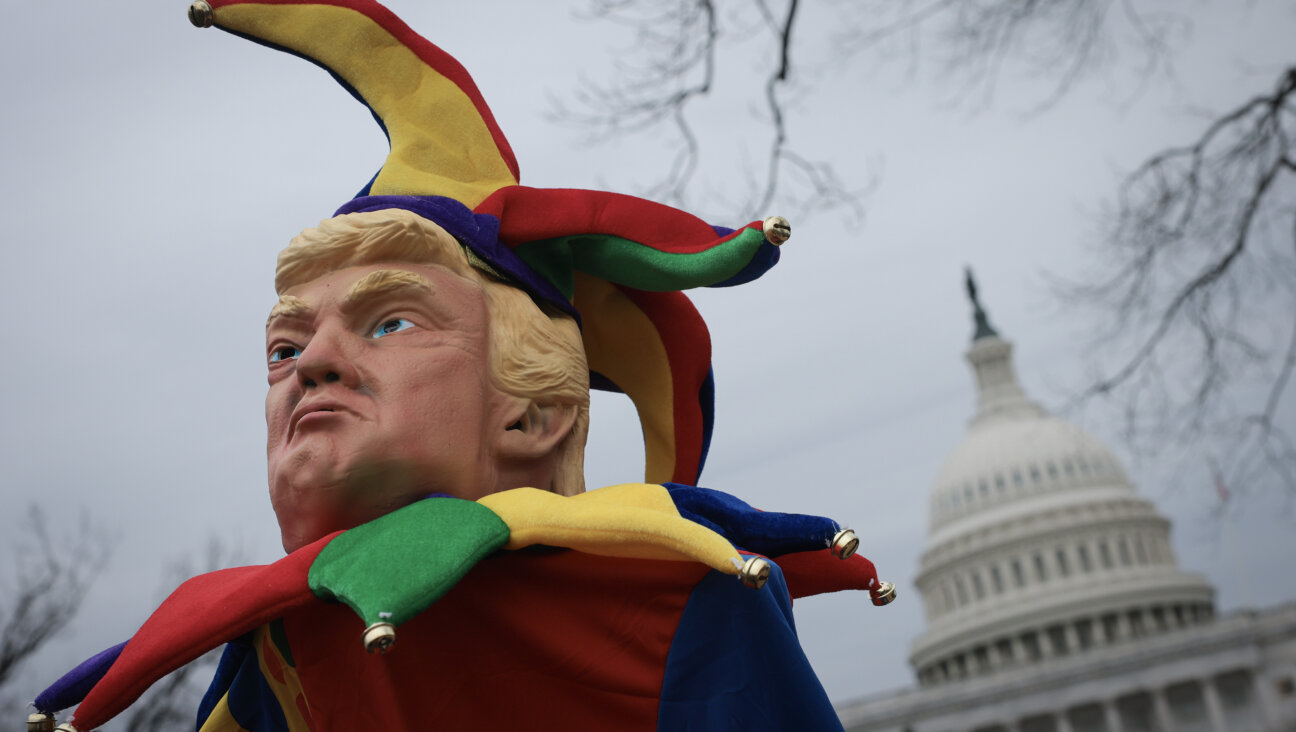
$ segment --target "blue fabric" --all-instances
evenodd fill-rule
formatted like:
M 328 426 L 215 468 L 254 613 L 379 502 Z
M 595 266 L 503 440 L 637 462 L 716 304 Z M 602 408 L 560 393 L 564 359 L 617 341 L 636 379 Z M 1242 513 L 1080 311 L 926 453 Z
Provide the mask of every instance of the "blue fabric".
M 624 393 L 624 390 L 602 374 L 594 371 L 590 371 L 590 388 L 593 390 L 598 390 L 616 393 Z
M 740 549 L 772 557 L 794 552 L 811 551 L 827 548 L 840 527 L 834 520 L 819 516 L 759 511 L 738 498 L 719 491 L 667 482 L 666 487 L 681 515 L 722 535 Z
M 703 424 L 702 426 L 703 438 L 697 470 L 697 476 L 696 480 L 700 481 L 709 451 L 714 424 L 715 387 L 714 368 L 711 367 L 699 391 L 699 402 L 701 406 Z
M 732 730 L 757 731 L 810 730 L 842 730 L 840 722 L 798 642 L 787 588 L 781 571 L 775 566 L 767 583 L 760 591 L 747 588 L 730 576 L 712 571 L 695 587 L 679 623 L 666 664 L 657 728 L 663 732 Z
M 80 703 L 90 691 L 106 673 L 121 653 L 127 642 L 122 642 L 91 657 L 61 677 L 53 684 L 37 696 L 33 704 L 37 710 L 49 713 L 57 712 Z
M 260 670 L 258 654 L 250 647 L 240 661 L 228 690 L 228 705 L 231 715 L 238 724 L 251 732 L 289 732 L 286 718 L 274 694 Z M 209 688 L 208 696 L 214 692 Z M 216 702 L 221 697 L 217 693 Z
M 195 729 L 200 729 L 210 716 L 216 706 L 232 684 L 246 657 L 251 651 L 250 633 L 227 644 L 223 652 L 212 680 L 200 703 L 197 714 Z
M 731 277 L 723 281 L 709 286 L 715 288 L 737 286 L 757 279 L 770 269 L 780 260 L 780 248 L 766 241 L 759 248 L 744 268 Z M 722 227 L 713 227 L 720 233 Z

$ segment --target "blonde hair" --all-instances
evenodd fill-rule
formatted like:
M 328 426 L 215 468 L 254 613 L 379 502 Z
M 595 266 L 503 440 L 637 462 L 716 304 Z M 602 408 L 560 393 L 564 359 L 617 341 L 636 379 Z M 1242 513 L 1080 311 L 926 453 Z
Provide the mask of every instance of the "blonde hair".
M 279 255 L 274 286 L 278 294 L 344 267 L 390 262 L 439 265 L 481 287 L 490 317 L 489 359 L 491 382 L 504 393 L 532 400 L 537 404 L 574 408 L 577 414 L 570 432 L 558 447 L 551 490 L 565 496 L 584 491 L 583 454 L 589 422 L 589 394 L 588 367 L 579 329 L 572 318 L 562 313 L 547 314 L 522 290 L 504 283 L 475 266 L 462 246 L 439 225 L 402 208 L 381 211 L 347 214 L 322 221 L 318 227 L 302 231 Z

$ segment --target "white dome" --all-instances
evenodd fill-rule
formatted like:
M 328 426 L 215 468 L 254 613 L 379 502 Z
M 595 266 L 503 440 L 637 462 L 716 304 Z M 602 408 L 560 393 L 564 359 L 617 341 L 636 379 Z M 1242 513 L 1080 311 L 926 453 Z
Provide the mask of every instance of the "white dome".
M 1154 632 L 1205 620 L 1213 614 L 1213 590 L 1202 578 L 1179 571 L 1169 544 L 1170 524 L 1146 501 L 1139 498 L 1116 458 L 1104 444 L 1075 425 L 1048 414 L 1024 395 L 1013 372 L 1010 343 L 998 337 L 977 305 L 978 332 L 967 354 L 977 380 L 978 406 L 967 433 L 940 470 L 931 488 L 929 537 L 915 582 L 924 602 L 929 628 L 912 645 L 910 660 L 922 685 L 945 683 L 1127 641 Z
M 1121 486 L 1133 493 L 1127 479 L 1110 450 L 1098 440 L 1075 425 L 1055 417 L 1042 415 L 976 421 L 964 439 L 949 456 L 934 481 L 931 496 L 929 525 L 932 531 L 963 519 L 1030 496 L 1101 484 Z

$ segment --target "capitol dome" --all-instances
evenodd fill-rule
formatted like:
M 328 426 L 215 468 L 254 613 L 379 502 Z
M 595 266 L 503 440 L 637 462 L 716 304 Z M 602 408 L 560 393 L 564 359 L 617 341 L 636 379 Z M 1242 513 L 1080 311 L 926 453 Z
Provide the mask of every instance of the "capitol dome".
M 910 659 L 921 686 L 932 686 L 1083 653 L 1210 620 L 1214 613 L 1214 590 L 1203 578 L 1179 570 L 1169 540 L 1170 525 L 1149 502 L 1139 497 L 1115 455 L 1100 441 L 1076 425 L 1053 416 L 1027 397 L 1017 382 L 1012 363 L 1012 344 L 996 333 L 978 302 L 970 274 L 968 284 L 975 311 L 976 331 L 967 355 L 976 377 L 978 404 L 963 441 L 952 451 L 933 483 L 929 507 L 929 536 L 915 583 L 924 601 L 928 628 L 912 645 Z

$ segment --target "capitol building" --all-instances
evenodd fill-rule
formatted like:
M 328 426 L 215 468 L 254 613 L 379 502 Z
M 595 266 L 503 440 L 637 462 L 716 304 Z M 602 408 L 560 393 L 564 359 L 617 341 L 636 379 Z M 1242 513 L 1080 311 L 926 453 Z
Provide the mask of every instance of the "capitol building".
M 925 611 L 926 629 L 909 647 L 916 688 L 858 700 L 837 707 L 847 732 L 1156 732 L 1186 731 L 1231 732 L 1296 730 L 1296 604 L 1217 617 L 1213 587 L 1206 579 L 1178 567 L 1170 541 L 1170 523 L 1139 495 L 1110 449 L 1078 426 L 1049 414 L 1023 392 L 1014 373 L 1011 344 L 994 330 L 979 303 L 969 274 L 968 287 L 975 308 L 976 331 L 966 355 L 976 377 L 977 407 L 966 434 L 934 478 L 929 505 L 929 533 L 915 582 Z

